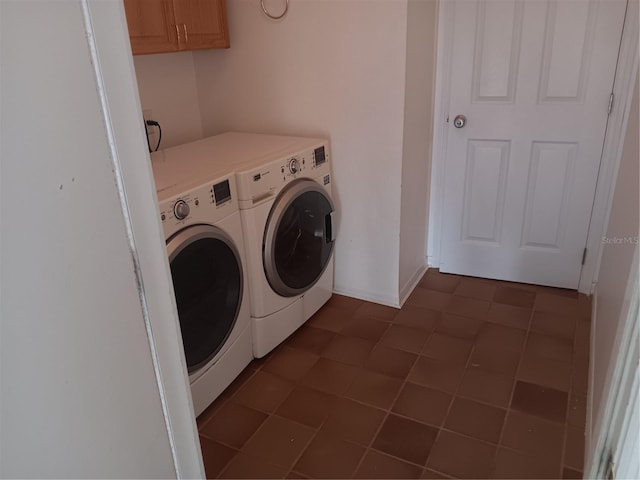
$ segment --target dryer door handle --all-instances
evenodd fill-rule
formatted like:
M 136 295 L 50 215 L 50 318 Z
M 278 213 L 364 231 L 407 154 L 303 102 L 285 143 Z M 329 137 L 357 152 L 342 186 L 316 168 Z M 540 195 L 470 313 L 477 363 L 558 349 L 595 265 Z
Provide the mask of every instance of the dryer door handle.
M 325 239 L 326 243 L 330 243 L 335 241 L 335 234 L 336 230 L 335 225 L 335 210 L 325 216 Z

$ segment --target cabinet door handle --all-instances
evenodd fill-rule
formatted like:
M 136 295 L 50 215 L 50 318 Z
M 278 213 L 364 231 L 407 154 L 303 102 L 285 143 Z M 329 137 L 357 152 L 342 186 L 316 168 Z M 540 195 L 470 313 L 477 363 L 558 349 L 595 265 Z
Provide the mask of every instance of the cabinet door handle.
M 185 39 L 185 43 L 189 44 L 188 43 L 188 38 L 187 25 L 185 24 L 183 24 L 184 33 Z
M 177 36 L 178 45 L 179 44 L 181 43 L 180 40 L 181 37 L 179 27 L 176 23 L 175 27 Z

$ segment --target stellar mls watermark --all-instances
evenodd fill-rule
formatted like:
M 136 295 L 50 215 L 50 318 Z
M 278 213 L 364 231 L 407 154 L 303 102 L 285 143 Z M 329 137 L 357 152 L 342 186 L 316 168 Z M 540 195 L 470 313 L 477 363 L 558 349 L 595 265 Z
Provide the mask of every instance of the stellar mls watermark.
M 634 236 L 612 237 L 602 236 L 602 244 L 609 245 L 621 245 L 625 244 L 638 245 L 639 243 L 639 236 L 638 235 Z

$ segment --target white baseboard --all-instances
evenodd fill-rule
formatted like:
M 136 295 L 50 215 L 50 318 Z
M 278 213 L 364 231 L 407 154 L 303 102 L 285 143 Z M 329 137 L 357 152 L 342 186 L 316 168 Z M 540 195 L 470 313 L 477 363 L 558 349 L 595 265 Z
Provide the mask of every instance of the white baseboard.
M 400 290 L 399 296 L 400 300 L 400 307 L 405 303 L 407 299 L 413 291 L 429 267 L 427 265 L 423 265 L 418 268 L 414 274 L 404 286 Z
M 588 389 L 586 411 L 585 438 L 585 455 L 584 464 L 586 469 L 593 461 L 593 457 L 595 446 L 595 442 L 593 436 L 594 421 L 593 414 L 593 390 L 595 367 L 593 360 L 593 356 L 595 351 L 595 334 L 597 322 L 597 310 L 598 292 L 594 285 L 592 296 L 591 325 L 590 332 L 590 356 L 588 378 Z
M 333 292 L 337 294 L 355 298 L 362 300 L 396 308 L 400 308 L 412 292 L 429 267 L 426 265 L 421 265 L 411 277 L 409 281 L 401 288 L 398 297 L 368 292 L 356 289 L 334 286 Z
M 362 300 L 396 308 L 400 308 L 399 298 L 385 295 L 362 291 L 355 289 L 345 288 L 334 286 L 333 292 L 337 294 L 355 298 Z

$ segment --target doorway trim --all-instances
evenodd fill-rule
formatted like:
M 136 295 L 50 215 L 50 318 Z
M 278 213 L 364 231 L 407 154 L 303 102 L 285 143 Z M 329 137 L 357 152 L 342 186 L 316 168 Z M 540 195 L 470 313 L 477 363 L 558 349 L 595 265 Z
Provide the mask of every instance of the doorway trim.
M 602 251 L 601 239 L 607 224 L 616 175 L 620 159 L 635 77 L 634 73 L 638 67 L 638 2 L 628 1 L 613 89 L 615 101 L 607 123 L 601 160 L 586 246 L 588 252 L 580 277 L 578 290 L 583 293 L 592 294 L 596 284 Z M 438 20 L 438 45 L 436 64 L 436 78 L 431 177 L 430 184 L 430 206 L 427 236 L 427 263 L 429 267 L 438 268 L 441 264 L 441 250 L 443 223 L 445 164 L 447 149 L 451 75 L 451 59 L 453 52 L 455 1 L 441 1 Z
M 579 291 L 591 295 L 595 291 L 603 250 L 602 237 L 606 230 L 608 223 L 618 169 L 621 157 L 629 112 L 631 104 L 635 81 L 635 75 L 638 68 L 638 45 L 639 23 L 638 1 L 627 0 L 627 5 L 613 89 L 614 99 L 613 108 L 608 120 L 605 135 L 604 143 L 587 241 L 587 256 L 580 276 Z
M 144 127 L 123 2 L 106 2 L 98 0 L 80 0 L 89 49 L 87 61 L 91 61 L 94 69 L 96 88 L 100 97 L 105 130 L 110 149 L 113 173 L 120 198 L 123 217 L 127 231 L 133 270 L 136 277 L 142 317 L 147 335 L 149 351 L 140 355 L 150 355 L 155 373 L 155 380 L 174 466 L 176 478 L 203 478 L 205 473 L 192 401 L 165 241 L 157 208 L 157 200 L 147 145 L 144 139 Z
M 622 307 L 618 326 L 609 364 L 600 412 L 593 412 L 593 392 L 588 396 L 584 470 L 585 478 L 607 478 L 610 469 L 622 467 L 619 478 L 634 478 L 623 474 L 628 469 L 637 470 L 639 462 L 634 454 L 638 443 L 628 442 L 624 440 L 637 438 L 639 429 L 638 423 L 629 419 L 637 416 L 639 407 L 637 402 L 639 373 L 637 360 L 638 324 L 639 315 L 638 310 L 640 302 L 638 269 L 639 251 L 636 247 Z M 594 367 L 590 361 L 590 384 L 593 384 Z M 597 310 L 597 295 L 595 295 L 592 310 L 594 317 Z M 593 349 L 595 340 L 592 333 L 591 344 Z

